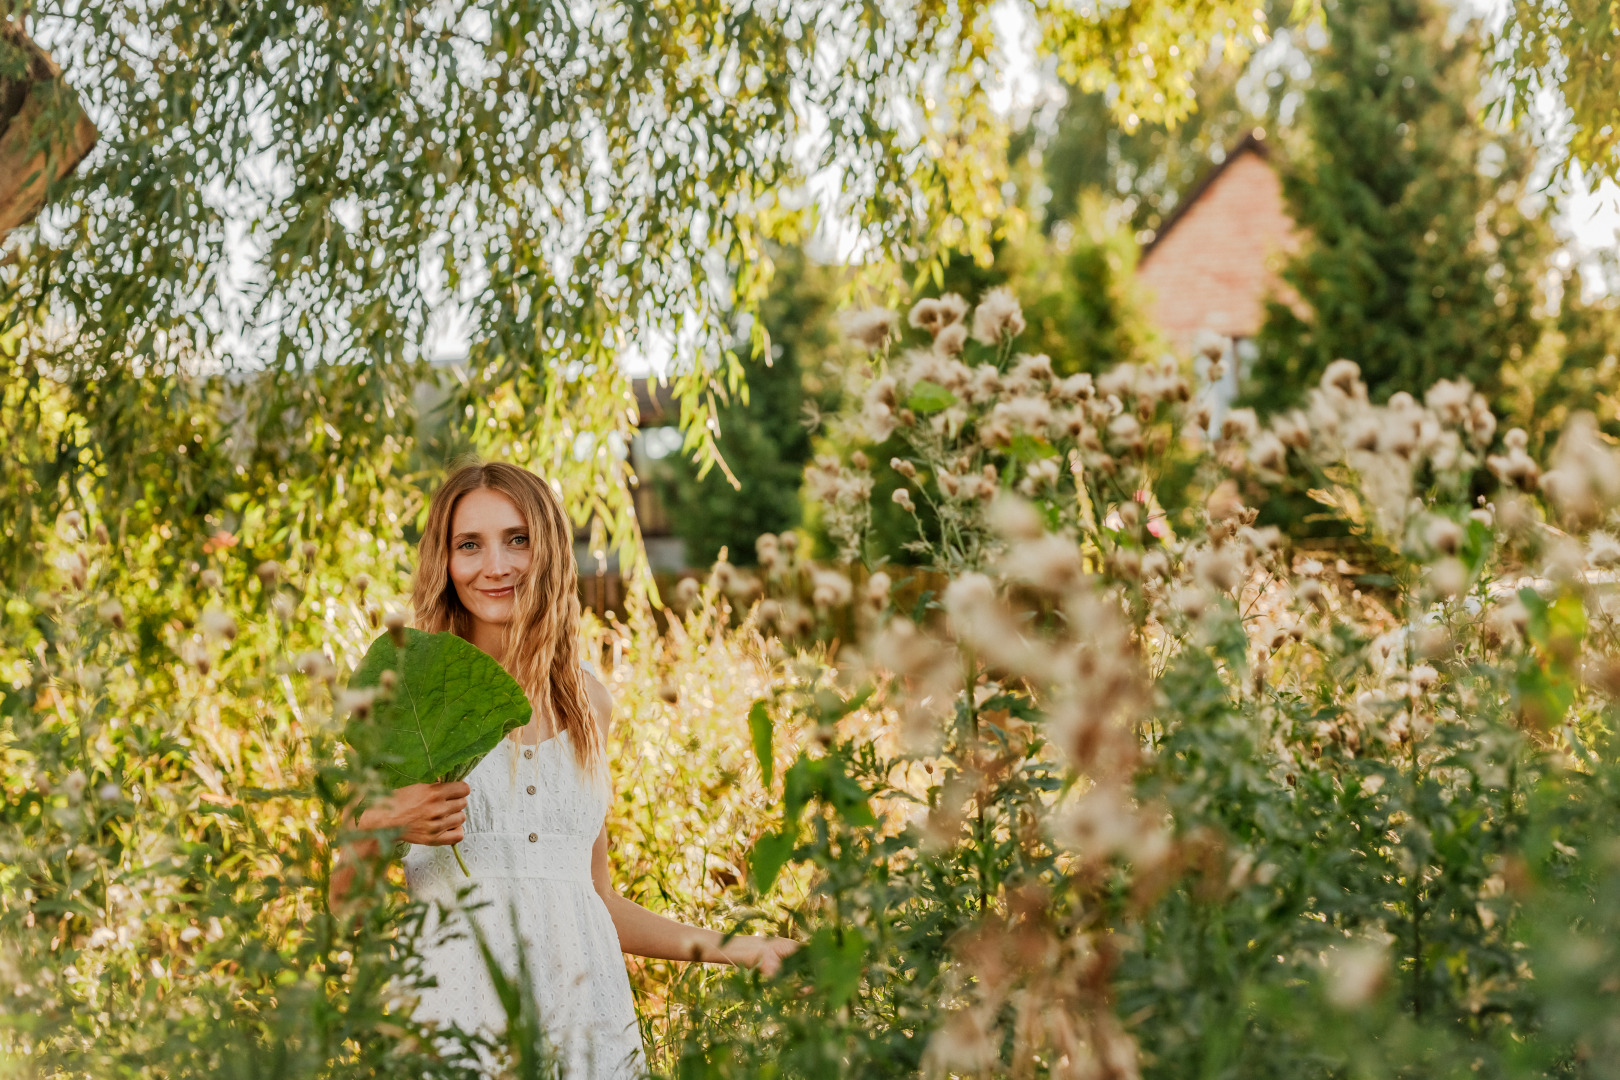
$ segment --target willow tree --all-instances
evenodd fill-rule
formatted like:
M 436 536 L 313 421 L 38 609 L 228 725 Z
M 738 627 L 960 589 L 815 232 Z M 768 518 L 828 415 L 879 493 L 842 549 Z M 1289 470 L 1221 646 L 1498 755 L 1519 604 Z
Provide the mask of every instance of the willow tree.
M 448 440 L 433 456 L 468 448 L 522 461 L 557 479 L 579 521 L 596 518 L 628 553 L 635 538 L 621 445 L 634 419 L 620 360 L 627 351 L 672 349 L 687 452 L 713 467 L 715 410 L 724 397 L 745 394 L 745 363 L 766 344 L 758 322 L 750 348 L 735 348 L 721 318 L 757 306 L 773 273 L 767 240 L 796 242 L 814 223 L 805 180 L 827 169 L 841 180 L 829 207 L 880 253 L 986 252 L 1001 205 L 1004 133 L 980 92 L 994 40 L 985 3 L 642 3 L 473 0 L 444 4 L 344 0 L 317 6 L 125 0 L 93 5 L 41 0 L 17 11 L 55 56 L 104 136 L 93 158 L 55 194 L 54 211 L 13 241 L 4 276 L 6 427 L 13 446 L 0 512 L 10 565 L 21 568 L 40 527 L 65 506 L 91 497 L 108 520 L 167 526 L 186 540 L 165 549 L 180 564 L 223 528 L 257 557 L 317 531 L 332 514 L 376 514 L 372 493 L 423 462 L 414 416 L 437 322 L 452 312 L 468 347 L 434 425 Z M 1247 33 L 1254 13 L 1223 0 L 1190 21 L 1170 2 L 1078 15 L 1065 9 L 1037 12 L 1071 75 L 1106 79 L 1122 35 L 1141 40 L 1120 99 L 1121 114 L 1181 115 L 1190 104 L 1176 89 L 1227 21 Z M 246 508 L 264 509 L 257 534 Z
M 1598 178 L 1620 179 L 1620 125 L 1615 125 L 1615 101 L 1620 98 L 1620 6 L 1599 0 L 1514 0 L 1492 44 L 1498 73 L 1504 78 L 1508 92 L 1498 100 L 1498 113 L 1520 121 L 1540 113 L 1540 121 L 1550 120 L 1554 142 L 1562 142 L 1567 165 Z

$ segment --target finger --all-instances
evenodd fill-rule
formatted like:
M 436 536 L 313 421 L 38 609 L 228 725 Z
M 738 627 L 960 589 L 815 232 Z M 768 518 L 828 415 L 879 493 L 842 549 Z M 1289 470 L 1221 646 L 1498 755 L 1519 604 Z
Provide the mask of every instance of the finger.
M 437 844 L 442 846 L 453 845 L 461 842 L 464 838 L 463 830 L 459 826 L 441 832 L 434 841 Z
M 774 952 L 766 952 L 762 957 L 758 966 L 761 973 L 767 978 L 774 977 L 780 969 L 780 960 Z
M 447 781 L 442 783 L 435 785 L 436 793 L 442 797 L 455 798 L 466 798 L 470 793 L 470 785 L 463 781 Z
M 451 828 L 459 828 L 465 825 L 466 815 L 461 812 L 454 812 L 435 816 L 432 820 L 432 826 L 436 829 L 441 831 Z
M 464 814 L 467 800 L 459 800 L 452 802 L 437 803 L 428 808 L 428 816 L 437 819 L 443 818 L 457 814 Z

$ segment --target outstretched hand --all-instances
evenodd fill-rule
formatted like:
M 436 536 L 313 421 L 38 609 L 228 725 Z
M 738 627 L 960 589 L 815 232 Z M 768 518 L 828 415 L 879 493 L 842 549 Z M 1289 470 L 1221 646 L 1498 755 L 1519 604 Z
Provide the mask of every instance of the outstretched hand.
M 723 960 L 736 966 L 758 969 L 765 977 L 773 977 L 779 972 L 783 960 L 799 948 L 799 943 L 784 937 L 737 936 L 726 941 L 720 946 L 719 953 Z

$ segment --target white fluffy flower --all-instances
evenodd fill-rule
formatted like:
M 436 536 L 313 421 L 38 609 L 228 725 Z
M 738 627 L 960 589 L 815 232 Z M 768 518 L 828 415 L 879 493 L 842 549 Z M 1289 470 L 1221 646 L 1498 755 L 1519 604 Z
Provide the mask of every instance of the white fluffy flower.
M 1370 944 L 1360 944 L 1329 949 L 1326 959 L 1327 975 L 1327 995 L 1330 1002 L 1342 1009 L 1358 1008 L 1370 1002 L 1382 986 L 1388 969 L 1388 956 L 1386 950 Z
M 848 340 L 869 350 L 881 349 L 894 333 L 898 324 L 898 317 L 895 312 L 886 309 L 873 308 L 846 312 L 841 319 L 841 327 Z
M 1578 413 L 1571 420 L 1559 440 L 1553 455 L 1554 467 L 1541 478 L 1541 487 L 1564 515 L 1579 519 L 1593 519 L 1620 501 L 1620 458 L 1599 432 L 1594 418 L 1588 413 Z M 1526 441 L 1516 428 L 1509 436 L 1518 434 L 1518 438 L 1509 443 L 1511 452 L 1522 454 Z
M 1321 378 L 1321 387 L 1325 390 L 1332 390 L 1352 399 L 1366 400 L 1366 389 L 1360 378 L 1360 370 L 1358 365 L 1348 359 L 1338 359 L 1328 365 Z
M 953 357 L 960 354 L 965 346 L 968 335 L 965 327 L 958 323 L 944 327 L 935 337 L 935 349 L 942 356 Z
M 1435 383 L 1425 395 L 1425 403 L 1444 423 L 1455 425 L 1463 424 L 1468 420 L 1473 396 L 1473 389 L 1467 378 L 1454 381 L 1442 379 Z
M 1040 514 L 1030 503 L 1011 495 L 1003 494 L 995 499 L 988 512 L 988 522 L 999 534 L 1009 539 L 1026 540 L 1040 537 L 1045 532 L 1045 526 Z
M 945 327 L 961 322 L 967 310 L 967 303 L 959 294 L 951 293 L 940 297 L 921 300 L 913 306 L 909 315 L 909 322 L 912 327 L 926 330 L 931 336 L 937 336 Z
M 1053 395 L 1064 401 L 1083 401 L 1092 397 L 1095 391 L 1092 376 L 1088 373 L 1079 373 L 1054 382 L 1052 388 Z
M 1050 358 L 1044 354 L 1026 354 L 1019 357 L 1012 373 L 1028 381 L 1049 382 L 1055 377 Z
M 1002 287 L 992 290 L 983 297 L 974 312 L 973 325 L 973 338 L 986 345 L 996 345 L 1006 338 L 1015 337 L 1023 332 L 1026 324 L 1018 300 L 1008 288 Z
M 964 389 L 964 394 L 968 401 L 975 403 L 985 402 L 995 397 L 1001 389 L 1001 379 L 999 371 L 992 365 L 983 364 L 973 369 L 971 380 Z
M 816 607 L 823 609 L 848 603 L 852 595 L 852 586 L 847 578 L 834 571 L 819 569 L 812 569 L 812 601 Z
M 1587 558 L 1593 566 L 1604 567 L 1620 564 L 1620 540 L 1611 534 L 1604 532 L 1594 532 L 1587 539 Z
M 1014 545 L 1001 562 L 1002 568 L 1009 578 L 1026 583 L 1048 593 L 1062 593 L 1075 585 L 1083 575 L 1084 567 L 1080 553 L 1072 541 L 1060 536 L 1047 534 Z
M 1246 441 L 1253 439 L 1258 429 L 1258 420 L 1254 410 L 1250 408 L 1232 409 L 1222 420 L 1221 429 L 1222 437 L 1228 439 L 1239 439 Z
M 1270 474 L 1281 474 L 1285 471 L 1287 451 L 1283 441 L 1270 431 L 1260 433 L 1254 438 L 1249 451 L 1249 459 L 1259 469 Z
M 991 410 L 991 420 L 1001 420 L 1013 430 L 1042 435 L 1053 422 L 1053 412 L 1046 397 L 1020 396 L 999 403 Z

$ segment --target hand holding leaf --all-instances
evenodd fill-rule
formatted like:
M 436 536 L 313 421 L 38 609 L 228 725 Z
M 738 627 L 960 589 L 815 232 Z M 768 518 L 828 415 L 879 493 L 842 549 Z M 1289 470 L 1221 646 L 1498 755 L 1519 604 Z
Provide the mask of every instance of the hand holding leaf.
M 398 644 L 392 631 L 372 643 L 350 682 L 350 689 L 377 689 L 369 715 L 353 720 L 345 737 L 348 744 L 374 761 L 392 788 L 463 779 L 506 734 L 530 721 L 532 706 L 520 686 L 495 659 L 455 634 L 404 629 Z M 458 849 L 453 848 L 459 866 L 468 873 Z

